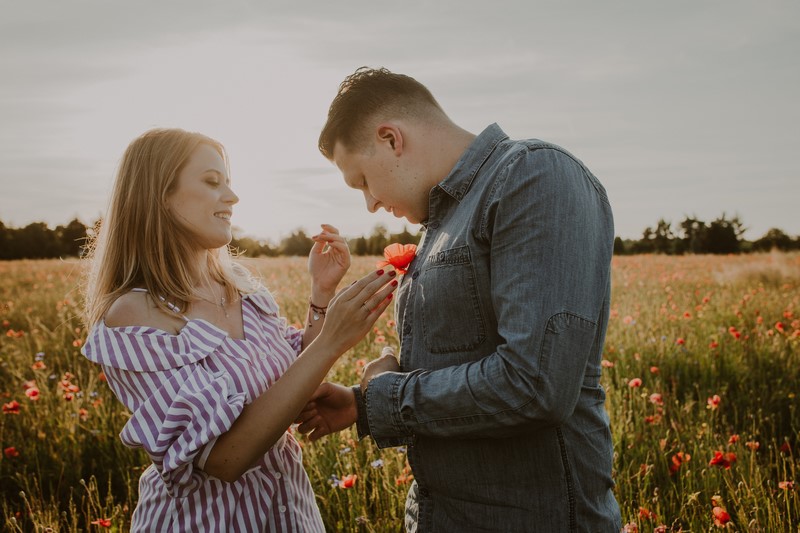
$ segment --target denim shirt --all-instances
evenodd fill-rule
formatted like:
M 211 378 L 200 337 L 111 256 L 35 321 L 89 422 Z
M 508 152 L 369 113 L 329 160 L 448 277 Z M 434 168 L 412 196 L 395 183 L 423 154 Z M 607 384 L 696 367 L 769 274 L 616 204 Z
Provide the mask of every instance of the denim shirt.
M 400 372 L 385 373 L 371 380 L 364 396 L 357 391 L 360 436 L 370 434 L 379 447 L 406 445 L 415 480 L 408 495 L 406 526 L 410 531 L 433 532 L 509 531 L 513 532 L 620 531 L 620 511 L 612 491 L 612 441 L 600 378 L 602 352 L 609 314 L 610 270 L 614 235 L 612 212 L 603 186 L 581 162 L 559 147 L 537 140 L 513 141 L 494 123 L 477 137 L 445 179 L 431 190 L 425 235 L 399 289 L 396 312 L 400 343 Z

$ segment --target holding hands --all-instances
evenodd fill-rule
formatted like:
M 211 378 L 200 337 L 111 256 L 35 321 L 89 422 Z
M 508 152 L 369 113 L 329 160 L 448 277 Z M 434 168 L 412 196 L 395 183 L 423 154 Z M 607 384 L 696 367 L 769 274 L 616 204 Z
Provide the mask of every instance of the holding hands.
M 298 425 L 298 431 L 309 436 L 312 442 L 332 433 L 340 431 L 349 427 L 356 422 L 358 416 L 355 395 L 351 388 L 329 382 L 325 382 L 320 385 L 295 421 Z M 400 367 L 395 356 L 394 348 L 388 346 L 383 348 L 380 358 L 373 360 L 364 367 L 361 383 L 362 393 L 366 393 L 369 381 L 374 377 L 384 372 L 400 371 Z

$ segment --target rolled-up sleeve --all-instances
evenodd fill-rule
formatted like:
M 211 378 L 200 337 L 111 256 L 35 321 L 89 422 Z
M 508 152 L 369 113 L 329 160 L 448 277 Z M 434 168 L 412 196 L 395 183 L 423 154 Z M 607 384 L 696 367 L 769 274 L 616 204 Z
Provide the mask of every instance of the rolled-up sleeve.
M 210 372 L 201 363 L 158 373 L 139 373 L 116 369 L 106 369 L 115 389 L 129 387 L 147 381 L 154 391 L 146 400 L 139 404 L 120 434 L 122 442 L 127 446 L 144 449 L 153 462 L 166 486 L 168 493 L 177 498 L 186 497 L 201 485 L 208 476 L 201 469 L 218 437 L 229 430 L 242 411 L 245 403 L 245 394 L 236 390 L 230 375 L 225 372 Z

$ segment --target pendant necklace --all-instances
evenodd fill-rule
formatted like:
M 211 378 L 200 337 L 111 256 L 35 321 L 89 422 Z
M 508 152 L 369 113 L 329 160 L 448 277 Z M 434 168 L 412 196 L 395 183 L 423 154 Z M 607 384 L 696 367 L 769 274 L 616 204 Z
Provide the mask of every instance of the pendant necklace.
M 219 297 L 219 302 L 214 301 L 197 294 L 196 295 L 197 297 L 220 308 L 224 314 L 227 319 L 229 316 L 227 309 L 225 308 L 226 300 L 224 296 Z

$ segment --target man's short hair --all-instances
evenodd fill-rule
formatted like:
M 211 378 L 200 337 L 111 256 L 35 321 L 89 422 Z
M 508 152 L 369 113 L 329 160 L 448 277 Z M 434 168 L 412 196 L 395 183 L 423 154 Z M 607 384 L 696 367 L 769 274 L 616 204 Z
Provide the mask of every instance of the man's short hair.
M 405 75 L 393 73 L 384 68 L 374 69 L 367 67 L 360 67 L 340 84 L 337 94 L 330 106 L 327 121 L 320 135 L 318 143 L 320 152 L 328 159 L 333 159 L 334 146 L 339 142 L 349 150 L 357 149 L 365 144 L 369 133 L 363 129 L 368 120 L 376 116 L 387 119 L 413 116 L 418 117 L 425 113 L 437 110 L 443 115 L 443 111 L 429 90 L 415 79 Z

